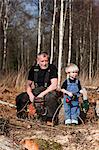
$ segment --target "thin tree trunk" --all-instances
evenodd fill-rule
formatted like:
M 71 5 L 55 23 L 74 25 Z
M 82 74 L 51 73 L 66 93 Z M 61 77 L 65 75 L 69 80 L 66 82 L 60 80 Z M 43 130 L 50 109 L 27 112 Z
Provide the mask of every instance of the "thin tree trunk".
M 82 41 L 81 32 L 81 28 L 82 24 L 80 24 L 80 32 L 79 43 L 80 55 L 80 68 L 84 67 L 83 66 L 83 54 Z
M 51 52 L 50 63 L 52 64 L 54 52 L 54 33 L 55 23 L 56 9 L 56 0 L 54 0 L 54 11 L 53 18 L 52 27 L 52 31 L 51 44 Z
M 77 38 L 76 43 L 77 47 L 76 54 L 76 63 L 78 66 L 79 54 L 79 47 L 78 49 L 79 46 L 78 45 L 79 43 Z
M 97 73 L 99 70 L 99 24 L 98 26 L 98 35 L 97 44 L 98 42 L 97 47 Z
M 89 61 L 89 80 L 91 83 L 92 77 L 92 33 L 91 26 L 92 12 L 92 4 L 90 4 L 90 9 L 89 7 L 90 11 L 89 16 L 90 14 L 89 18 L 90 17 L 89 27 L 89 31 L 90 43 L 90 48 Z
M 21 66 L 24 66 L 24 44 L 23 35 L 21 38 Z
M 41 52 L 40 51 L 41 45 L 41 10 L 42 8 L 41 7 L 43 0 L 39 0 L 39 15 L 38 28 L 38 44 L 37 53 Z
M 29 48 L 27 44 L 27 68 L 29 68 L 29 59 L 30 61 L 29 52 Z
M 20 51 L 21 47 L 19 42 L 18 45 L 18 53 L 17 57 L 18 67 L 18 73 L 20 71 L 21 63 L 21 62 L 20 55 L 21 57 L 20 53 L 22 53 Z
M 61 73 L 62 61 L 62 57 L 63 43 L 63 0 L 61 0 L 61 6 L 60 17 L 60 21 L 59 34 L 59 52 L 58 65 L 58 87 L 60 87 L 61 81 Z
M 72 26 L 71 15 L 72 15 L 71 12 L 72 14 L 71 10 L 72 12 L 71 5 L 72 0 L 69 0 L 69 46 L 68 59 L 68 64 L 70 64 L 71 58 L 71 38 L 72 34 L 71 36 L 72 32 Z
M 5 10 L 4 14 L 5 12 L 3 23 L 4 39 L 4 45 L 3 58 L 3 68 L 2 66 L 3 70 L 6 70 L 6 65 L 7 51 L 7 35 L 8 21 L 8 6 L 9 0 L 4 0 Z
M 85 38 L 85 31 L 86 27 L 85 26 L 86 26 L 84 22 L 84 25 L 83 24 L 84 28 L 83 31 L 82 35 L 83 33 L 82 42 L 82 66 L 83 68 L 82 73 L 85 74 L 85 70 L 86 68 L 85 69 L 86 64 L 86 60 L 85 62 L 86 58 L 86 54 L 85 43 L 86 43 Z
M 65 29 L 66 29 L 66 20 L 67 20 L 67 10 L 69 10 L 67 8 L 69 7 L 69 3 L 68 0 L 67 1 L 65 1 L 65 7 L 64 8 L 65 9 L 65 12 L 64 12 L 64 18 L 63 18 L 63 35 L 66 35 L 64 34 L 66 32 Z M 66 62 L 66 58 L 67 58 L 67 52 L 66 51 L 67 48 L 66 48 L 66 45 L 68 45 L 68 44 L 66 44 L 66 39 L 63 39 L 63 45 L 65 49 L 63 50 L 63 59 L 62 58 L 63 66 L 66 66 L 66 64 L 67 62 Z M 65 31 L 65 32 L 64 31 Z
M 4 44 L 3 39 L 3 29 L 2 25 L 3 21 L 2 19 L 3 9 L 3 1 L 1 1 L 0 10 L 0 71 L 2 69 L 3 59 L 3 42 Z
M 68 6 L 68 2 L 66 0 L 65 5 L 65 11 L 63 21 L 63 34 L 64 36 L 64 31 L 66 19 L 67 11 Z
M 0 18 L 1 20 L 3 9 L 3 1 L 1 1 L 0 13 Z

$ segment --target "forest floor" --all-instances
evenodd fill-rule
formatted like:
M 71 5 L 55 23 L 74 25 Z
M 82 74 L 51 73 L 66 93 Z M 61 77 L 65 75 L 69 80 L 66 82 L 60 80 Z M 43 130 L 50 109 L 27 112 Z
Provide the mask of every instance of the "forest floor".
M 0 104 L 0 150 L 20 150 L 24 149 L 20 143 L 23 139 L 35 139 L 38 144 L 40 148 L 40 150 L 86 150 L 99 150 L 99 120 L 95 115 L 95 106 L 93 105 L 93 101 L 98 100 L 99 100 L 99 93 L 95 90 L 90 91 L 89 89 L 88 94 L 89 99 L 90 103 L 90 106 L 85 123 L 80 125 L 74 126 L 65 126 L 63 122 L 59 123 L 60 124 L 53 127 L 49 126 L 48 126 L 37 121 L 19 120 L 17 119 L 16 114 L 16 108 L 5 105 Z M 17 93 L 15 89 L 11 89 L 3 88 L 1 91 L 0 96 L 0 100 L 10 103 L 15 105 L 15 97 L 20 93 Z M 32 148 L 28 149 L 32 150 Z

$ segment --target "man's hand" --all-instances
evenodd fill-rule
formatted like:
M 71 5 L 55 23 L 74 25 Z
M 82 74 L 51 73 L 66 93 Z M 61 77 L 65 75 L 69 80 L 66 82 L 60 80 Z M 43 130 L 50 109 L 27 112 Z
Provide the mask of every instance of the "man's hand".
M 36 97 L 43 98 L 44 96 L 43 91 L 42 93 L 41 93 Z

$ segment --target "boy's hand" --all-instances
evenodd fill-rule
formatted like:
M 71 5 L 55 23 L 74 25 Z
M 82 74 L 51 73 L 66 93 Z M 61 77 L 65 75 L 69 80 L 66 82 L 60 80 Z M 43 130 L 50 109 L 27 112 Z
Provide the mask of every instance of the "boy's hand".
M 66 93 L 68 94 L 68 96 L 72 97 L 73 95 L 73 93 L 71 92 Z

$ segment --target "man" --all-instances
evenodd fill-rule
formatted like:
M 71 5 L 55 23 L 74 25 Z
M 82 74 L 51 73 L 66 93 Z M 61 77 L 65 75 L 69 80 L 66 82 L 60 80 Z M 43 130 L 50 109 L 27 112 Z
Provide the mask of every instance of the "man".
M 26 91 L 28 92 L 24 93 L 23 93 L 17 96 L 16 100 L 17 112 L 17 117 L 25 118 L 23 117 L 24 112 L 27 108 L 27 104 L 30 103 L 34 103 L 35 97 L 38 98 L 44 98 L 45 102 L 46 112 L 46 116 L 45 114 L 46 121 L 52 121 L 52 118 L 59 104 L 58 103 L 58 96 L 59 96 L 56 90 L 57 86 L 58 78 L 57 71 L 57 69 L 54 65 L 50 64 L 49 63 L 49 57 L 47 53 L 46 52 L 42 52 L 37 55 L 37 64 L 33 66 L 32 67 L 29 72 L 27 84 Z

